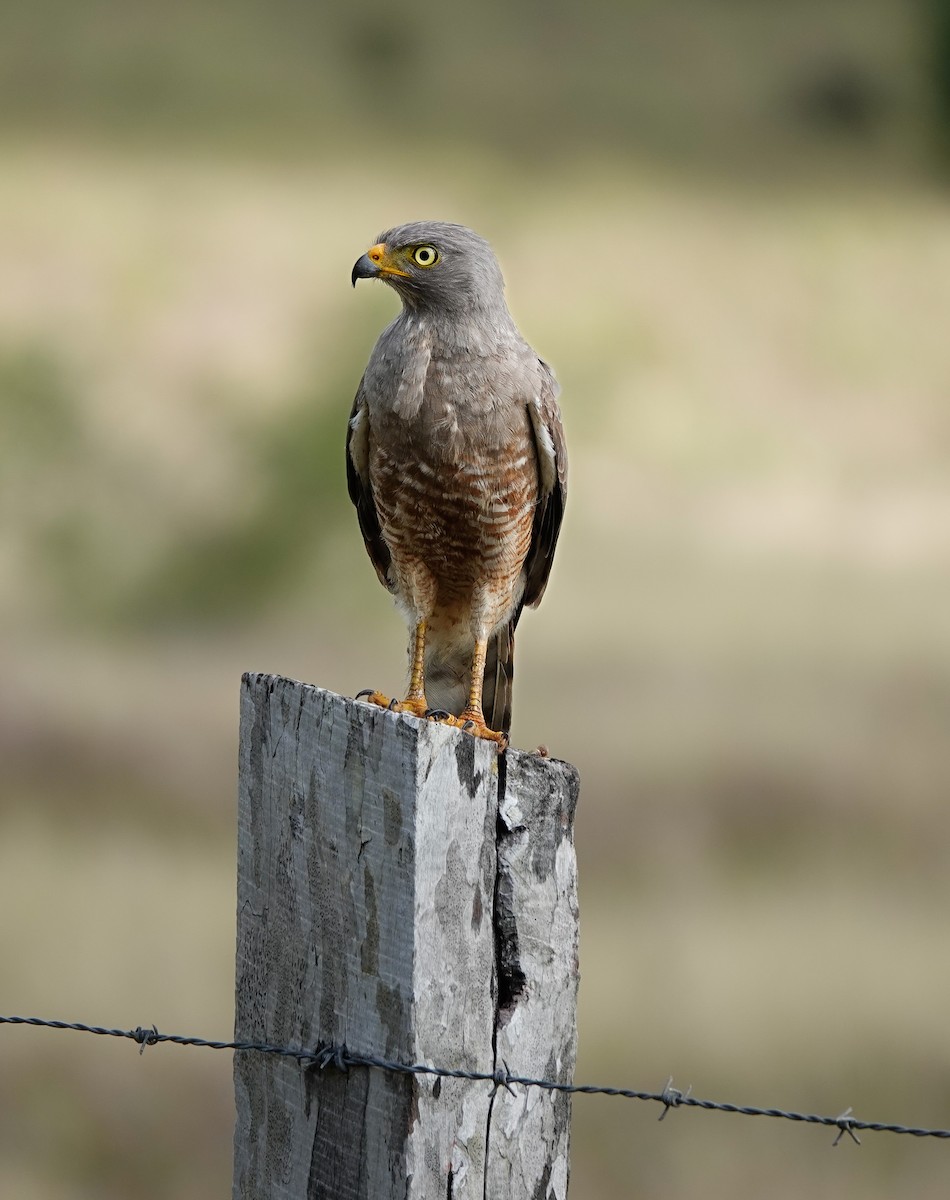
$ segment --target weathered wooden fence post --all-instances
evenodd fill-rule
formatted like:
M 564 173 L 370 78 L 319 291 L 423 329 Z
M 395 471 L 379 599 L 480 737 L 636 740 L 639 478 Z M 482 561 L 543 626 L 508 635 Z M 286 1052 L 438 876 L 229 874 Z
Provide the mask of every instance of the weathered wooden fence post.
M 505 1064 L 510 1074 L 570 1082 L 574 1066 L 577 972 L 577 904 L 572 825 L 578 785 L 572 766 L 511 750 L 500 760 L 493 746 L 452 729 L 360 704 L 307 685 L 267 675 L 246 675 L 242 683 L 235 1038 L 310 1049 L 327 1042 L 381 1058 L 491 1073 Z M 567 1191 L 570 1096 L 545 1090 L 394 1072 L 364 1067 L 319 1069 L 273 1054 L 237 1053 L 234 1200 L 387 1200 L 393 1196 L 432 1200 L 564 1200 Z

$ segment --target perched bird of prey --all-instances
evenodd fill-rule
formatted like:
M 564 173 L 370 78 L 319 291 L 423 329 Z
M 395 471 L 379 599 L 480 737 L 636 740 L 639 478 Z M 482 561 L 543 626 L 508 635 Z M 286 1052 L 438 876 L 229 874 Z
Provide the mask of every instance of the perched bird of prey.
M 390 229 L 355 263 L 351 280 L 379 279 L 391 286 L 402 300 L 402 310 L 379 337 L 357 391 L 348 427 L 346 463 L 349 489 L 367 549 L 381 582 L 391 591 L 411 628 L 409 689 L 399 704 L 372 691 L 370 702 L 447 721 L 506 746 L 511 717 L 514 632 L 524 606 L 537 606 L 547 583 L 565 505 L 567 461 L 554 375 L 521 336 L 505 304 L 503 276 L 488 242 L 463 226 L 438 222 L 417 222 Z

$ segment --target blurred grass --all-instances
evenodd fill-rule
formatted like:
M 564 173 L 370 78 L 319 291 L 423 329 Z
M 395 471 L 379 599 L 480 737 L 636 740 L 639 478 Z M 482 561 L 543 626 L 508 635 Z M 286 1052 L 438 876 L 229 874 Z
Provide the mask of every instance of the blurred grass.
M 126 11 L 104 0 L 80 9 L 46 1 L 9 13 L 0 52 L 0 644 L 7 686 L 1 691 L 0 1010 L 217 1036 L 231 1029 L 236 690 L 242 669 L 276 670 L 351 694 L 364 685 L 397 691 L 404 672 L 405 631 L 367 563 L 344 491 L 342 444 L 351 398 L 374 337 L 395 307 L 384 289 L 349 291 L 349 267 L 381 227 L 435 215 L 473 224 L 497 245 L 518 323 L 560 373 L 572 460 L 571 502 L 550 592 L 520 637 L 514 738 L 576 761 L 585 781 L 578 822 L 582 918 L 581 1078 L 658 1088 L 669 1074 L 701 1096 L 947 1126 L 943 1022 L 950 995 L 940 924 L 948 902 L 950 759 L 950 388 L 950 217 L 937 175 L 925 12 L 882 1 L 752 11 L 744 4 L 471 10 L 451 20 L 419 1 L 401 9 L 177 5 Z M 31 1200 L 210 1195 L 229 1188 L 231 1064 L 209 1052 L 108 1046 L 73 1035 L 12 1030 L 0 1042 L 0 1194 Z M 947 1182 L 939 1145 L 868 1136 L 859 1154 L 831 1153 L 817 1132 L 681 1111 L 657 1127 L 654 1109 L 582 1096 L 575 1102 L 574 1195 L 943 1196 Z
M 79 7 L 57 0 L 36 0 L 9 13 L 0 52 L 0 114 L 13 131 L 54 128 L 67 134 L 198 147 L 212 139 L 215 146 L 296 155 L 316 141 L 338 153 L 368 135 L 367 152 L 386 145 L 409 162 L 453 138 L 463 146 L 491 144 L 520 163 L 608 147 L 623 159 L 632 153 L 668 163 L 686 160 L 720 172 L 784 169 L 798 162 L 840 170 L 901 170 L 934 149 L 928 129 L 938 113 L 941 75 L 929 52 L 940 31 L 940 6 L 907 6 L 893 0 L 805 0 L 780 8 L 723 0 L 712 9 L 701 0 L 640 0 L 624 6 L 593 0 L 581 9 L 565 1 L 513 6 L 495 0 L 445 13 L 426 0 L 406 0 L 396 12 L 377 0 L 357 6 L 316 6 L 281 0 L 265 8 L 254 0 L 196 0 L 130 8 L 111 0 L 96 0 Z
M 344 373 L 334 362 L 335 375 L 314 371 L 313 384 L 289 405 L 282 406 L 281 417 L 265 430 L 248 430 L 242 437 L 241 454 L 248 466 L 242 474 L 242 491 L 257 496 L 242 514 L 229 513 L 227 523 L 187 529 L 156 563 L 151 564 L 121 607 L 131 621 L 153 625 L 247 617 L 272 600 L 274 594 L 298 586 L 316 561 L 319 566 L 332 531 L 349 511 L 337 400 L 352 387 L 352 371 Z

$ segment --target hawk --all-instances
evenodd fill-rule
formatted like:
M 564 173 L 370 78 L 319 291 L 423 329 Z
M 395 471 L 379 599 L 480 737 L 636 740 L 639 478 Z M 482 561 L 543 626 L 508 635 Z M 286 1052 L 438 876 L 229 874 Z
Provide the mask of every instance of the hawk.
M 506 306 L 502 274 L 488 242 L 464 226 L 439 222 L 416 222 L 387 230 L 354 265 L 351 280 L 380 279 L 397 292 L 403 308 L 378 339 L 360 383 L 348 425 L 346 456 L 348 487 L 370 559 L 410 626 L 410 677 L 407 697 L 398 704 L 375 692 L 362 693 L 373 703 L 455 724 L 506 747 L 510 725 L 514 632 L 525 605 L 537 606 L 545 590 L 560 529 L 566 497 L 567 460 L 554 374 L 521 336 Z

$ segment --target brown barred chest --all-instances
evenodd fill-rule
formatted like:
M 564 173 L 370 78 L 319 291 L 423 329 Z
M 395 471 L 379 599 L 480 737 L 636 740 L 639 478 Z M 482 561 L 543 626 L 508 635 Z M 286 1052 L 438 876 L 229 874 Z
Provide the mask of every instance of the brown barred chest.
M 440 593 L 466 594 L 479 584 L 491 583 L 502 590 L 512 588 L 529 549 L 538 486 L 534 447 L 527 439 L 520 439 L 499 453 L 471 452 L 464 462 L 446 462 L 430 455 L 407 458 L 377 444 L 370 454 L 370 476 L 383 535 L 389 547 L 397 576 L 421 563 L 438 582 Z

